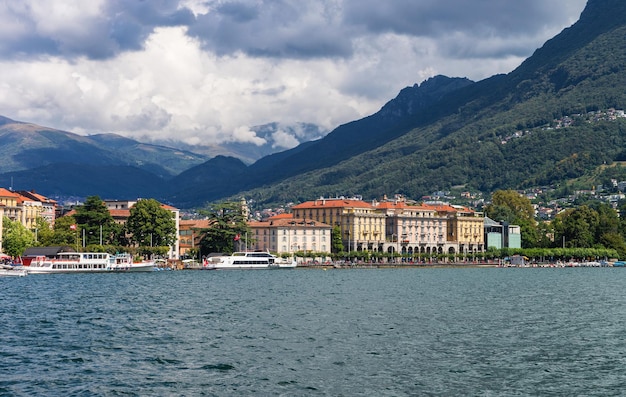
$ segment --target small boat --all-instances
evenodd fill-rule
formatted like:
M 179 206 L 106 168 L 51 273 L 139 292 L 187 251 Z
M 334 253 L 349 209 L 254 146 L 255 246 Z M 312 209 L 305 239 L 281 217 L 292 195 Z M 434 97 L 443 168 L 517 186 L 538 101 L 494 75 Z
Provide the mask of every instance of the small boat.
M 2 267 L 4 268 L 0 268 L 0 277 L 23 277 L 27 275 L 27 271 L 22 268 L 10 268 Z
M 82 273 L 128 272 L 146 272 L 154 270 L 154 262 L 143 262 L 137 263 L 133 262 L 132 256 L 128 254 L 111 255 L 107 253 L 91 253 L 65 252 L 59 254 L 54 258 L 47 258 L 39 257 L 32 261 L 30 266 L 24 267 L 29 274 Z
M 243 269 L 271 269 L 292 268 L 296 267 L 296 260 L 283 260 L 267 252 L 235 252 L 229 256 L 220 256 L 209 258 L 204 267 L 205 269 L 212 270 Z
M 155 263 L 152 261 L 147 261 L 135 262 L 130 254 L 123 253 L 125 254 L 118 254 L 113 257 L 112 263 L 110 267 L 110 271 L 119 272 L 150 272 L 155 270 Z

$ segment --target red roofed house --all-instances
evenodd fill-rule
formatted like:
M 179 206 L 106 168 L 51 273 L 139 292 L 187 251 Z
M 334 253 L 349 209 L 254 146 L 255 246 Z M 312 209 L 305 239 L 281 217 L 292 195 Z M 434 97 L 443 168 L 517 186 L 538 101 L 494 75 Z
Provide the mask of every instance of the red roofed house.
M 178 233 L 179 245 L 179 255 L 181 258 L 191 256 L 195 256 L 196 252 L 200 247 L 200 241 L 202 237 L 200 230 L 208 228 L 210 225 L 210 221 L 205 219 L 206 220 L 180 220 L 180 228 Z
M 291 254 L 298 252 L 330 253 L 332 244 L 331 232 L 332 226 L 310 219 L 295 218 L 290 214 L 282 214 L 261 222 L 257 221 L 249 221 L 248 225 L 252 231 L 246 242 L 246 237 L 242 236 L 243 243 L 249 250 L 270 251 L 278 254 L 287 253 Z
M 6 216 L 13 221 L 18 221 L 26 228 L 36 233 L 36 220 L 40 217 L 46 220 L 52 228 L 54 224 L 55 218 L 56 201 L 31 191 L 21 191 L 17 192 L 0 187 L 0 206 L 2 210 L 0 213 L 0 250 L 1 252 L 2 231 L 2 216 Z

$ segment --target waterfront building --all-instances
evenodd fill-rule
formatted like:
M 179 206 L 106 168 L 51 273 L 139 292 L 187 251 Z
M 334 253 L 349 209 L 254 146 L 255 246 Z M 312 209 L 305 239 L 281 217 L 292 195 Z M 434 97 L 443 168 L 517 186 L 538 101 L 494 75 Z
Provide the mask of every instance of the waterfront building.
M 51 227 L 54 225 L 55 216 L 56 202 L 34 192 L 22 191 L 17 192 L 4 188 L 0 188 L 0 252 L 2 252 L 2 217 L 5 216 L 11 220 L 19 222 L 26 228 L 34 232 L 36 237 L 37 231 L 36 220 L 41 217 L 48 222 Z
M 352 198 L 348 199 L 342 198 L 322 198 L 293 206 L 292 211 L 294 218 L 301 219 L 305 221 L 313 220 L 332 226 L 336 226 L 340 228 L 344 248 L 347 252 L 354 251 L 384 252 L 385 248 L 385 215 L 377 210 L 375 206 L 358 198 Z
M 508 248 L 521 248 L 521 226 L 508 224 L 507 222 L 497 222 L 485 216 L 484 226 L 485 234 L 484 241 L 485 239 L 485 245 L 487 249 L 492 247 L 497 249 Z
M 482 212 L 478 212 L 466 207 L 435 202 L 437 203 L 425 203 L 424 205 L 432 208 L 437 211 L 440 215 L 444 215 L 447 219 L 447 240 L 449 244 L 456 245 L 456 252 L 452 252 L 452 246 L 448 253 L 461 254 L 467 254 L 481 252 L 485 251 L 484 242 L 484 217 Z
M 376 205 L 377 210 L 385 214 L 385 232 L 386 240 L 385 251 L 389 253 L 399 253 L 403 255 L 434 255 L 454 252 L 456 245 L 451 242 L 447 241 L 447 216 L 438 213 L 434 208 L 424 205 L 408 204 L 402 196 L 397 196 L 392 200 L 385 199 Z
M 203 219 L 201 220 L 180 220 L 180 228 L 178 232 L 179 248 L 179 258 L 185 258 L 195 256 L 200 248 L 200 242 L 202 238 L 201 230 L 209 227 L 211 222 L 207 219 Z
M 36 221 L 39 216 L 43 210 L 42 203 L 38 200 L 34 200 L 22 195 L 18 193 L 18 204 L 21 208 L 19 221 L 25 227 L 29 230 L 35 231 L 36 227 Z
M 35 225 L 34 220 L 40 217 L 44 219 L 50 226 L 52 228 L 55 222 L 57 202 L 47 197 L 37 193 L 34 191 L 16 191 L 22 198 L 24 203 L 29 202 L 34 212 L 27 216 L 23 216 L 22 224 L 31 230 Z M 24 212 L 27 212 L 26 208 Z
M 324 223 L 311 219 L 296 218 L 291 214 L 283 214 L 269 219 L 265 221 L 248 221 L 251 232 L 250 236 L 242 236 L 243 243 L 247 249 L 259 251 L 269 251 L 278 254 L 293 254 L 297 252 L 326 253 L 331 253 L 332 231 L 332 227 Z
M 20 204 L 20 195 L 17 193 L 10 190 L 4 188 L 0 188 L 0 204 L 2 204 L 4 209 L 4 215 L 8 218 L 13 221 L 21 221 L 22 217 L 22 212 L 23 208 Z

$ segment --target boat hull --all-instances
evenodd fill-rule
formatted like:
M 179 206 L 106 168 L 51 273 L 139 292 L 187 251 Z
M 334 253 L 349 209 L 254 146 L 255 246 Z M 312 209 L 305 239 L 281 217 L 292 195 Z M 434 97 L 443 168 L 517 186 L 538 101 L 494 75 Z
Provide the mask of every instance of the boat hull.
M 112 266 L 108 271 L 115 272 L 150 272 L 154 271 L 155 265 L 152 263 L 133 263 L 135 264 L 124 266 Z
M 137 266 L 127 267 L 118 266 L 101 269 L 61 269 L 39 268 L 34 268 L 28 269 L 25 271 L 29 274 L 64 274 L 87 273 L 116 273 L 139 272 L 154 272 L 154 266 L 141 266 Z
M 277 257 L 269 253 L 261 252 L 237 252 L 229 256 L 214 257 L 204 265 L 204 269 L 211 270 L 263 270 L 278 269 L 295 268 L 296 264 L 295 260 L 291 261 L 287 261 Z
M 0 277 L 22 277 L 27 275 L 27 272 L 23 269 L 0 269 Z
M 138 272 L 150 272 L 154 271 L 154 262 L 133 262 L 132 256 L 128 254 L 119 254 L 114 256 L 104 253 L 61 253 L 58 258 L 50 259 L 42 259 L 31 262 L 31 266 L 26 267 L 28 274 L 63 274 L 86 273 L 115 273 Z

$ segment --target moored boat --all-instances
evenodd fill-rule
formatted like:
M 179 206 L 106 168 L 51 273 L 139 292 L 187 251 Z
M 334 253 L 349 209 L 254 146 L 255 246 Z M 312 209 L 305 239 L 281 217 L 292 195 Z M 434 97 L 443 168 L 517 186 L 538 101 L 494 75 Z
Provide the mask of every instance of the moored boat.
M 29 274 L 81 273 L 129 272 L 146 272 L 154 270 L 154 262 L 146 262 L 134 263 L 131 256 L 128 254 L 111 255 L 107 253 L 91 253 L 65 252 L 59 254 L 54 258 L 45 258 L 39 257 L 32 261 L 30 266 L 24 267 Z
M 19 269 L 17 268 L 0 268 L 0 277 L 22 277 L 27 275 L 27 274 L 26 270 L 25 270 L 20 267 Z
M 129 254 L 123 253 L 125 254 L 118 254 L 113 257 L 112 263 L 110 267 L 110 271 L 121 272 L 147 272 L 154 271 L 156 267 L 154 261 L 148 261 L 134 262 L 132 256 Z
M 212 270 L 245 269 L 269 269 L 292 268 L 296 267 L 296 260 L 283 260 L 267 252 L 236 252 L 228 256 L 219 256 L 208 259 L 204 267 L 205 269 Z

